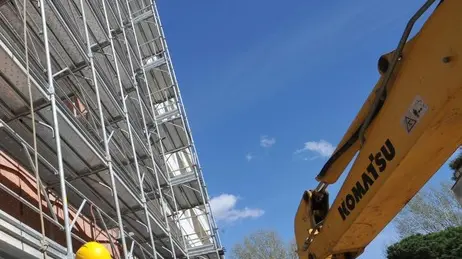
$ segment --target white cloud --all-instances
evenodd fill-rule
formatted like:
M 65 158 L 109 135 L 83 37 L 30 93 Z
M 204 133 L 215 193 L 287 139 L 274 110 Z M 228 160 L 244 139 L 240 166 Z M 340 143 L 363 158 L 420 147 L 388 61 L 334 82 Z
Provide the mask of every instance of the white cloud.
M 311 151 L 316 153 L 320 156 L 324 157 L 328 157 L 332 155 L 332 154 L 335 150 L 336 147 L 334 146 L 330 143 L 326 141 L 321 139 L 320 141 L 313 141 L 307 142 L 304 144 L 304 148 L 300 149 L 295 152 L 297 154 L 306 151 Z
M 252 154 L 250 153 L 249 152 L 246 156 L 246 160 L 249 161 L 253 159 L 254 158 Z
M 244 209 L 236 209 L 235 207 L 238 199 L 239 198 L 231 194 L 221 194 L 220 196 L 214 197 L 210 200 L 210 205 L 214 216 L 217 221 L 222 221 L 231 222 L 246 218 L 257 218 L 263 215 L 264 211 L 260 209 L 253 209 L 245 207 Z
M 275 138 L 269 138 L 269 137 L 265 135 L 266 136 L 262 136 L 260 140 L 260 145 L 265 148 L 268 148 L 274 145 L 276 141 Z
M 305 157 L 304 160 L 307 161 L 309 160 L 310 161 L 314 160 L 320 157 L 321 156 L 315 156 L 313 157 Z

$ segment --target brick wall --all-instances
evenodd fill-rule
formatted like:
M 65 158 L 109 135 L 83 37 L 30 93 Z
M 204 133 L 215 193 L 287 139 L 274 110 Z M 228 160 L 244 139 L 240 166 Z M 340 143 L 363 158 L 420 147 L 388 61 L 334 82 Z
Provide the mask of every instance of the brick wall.
M 34 175 L 28 172 L 11 158 L 2 152 L 0 152 L 0 183 L 33 205 L 38 208 L 38 200 L 36 184 Z M 0 188 L 0 209 L 23 222 L 25 224 L 41 233 L 41 225 L 39 213 L 30 208 L 4 190 Z M 86 241 L 95 240 L 104 244 L 110 252 L 112 250 L 109 244 L 107 235 L 104 230 L 94 226 L 91 219 L 80 216 L 76 222 L 75 228 L 71 231 Z M 58 243 L 66 247 L 65 233 L 59 227 L 44 218 L 44 223 L 46 236 Z M 62 203 L 52 195 L 48 195 L 59 222 L 63 225 L 63 216 Z M 42 195 L 42 208 L 44 212 L 51 216 L 46 200 Z M 73 243 L 74 252 L 84 244 L 74 238 Z M 70 208 L 70 221 L 74 220 L 76 209 Z M 114 257 L 118 258 L 120 253 L 119 251 L 115 251 Z M 115 233 L 110 233 L 114 241 Z M 89 206 L 88 203 L 84 206 Z M 97 217 L 96 210 L 95 217 Z

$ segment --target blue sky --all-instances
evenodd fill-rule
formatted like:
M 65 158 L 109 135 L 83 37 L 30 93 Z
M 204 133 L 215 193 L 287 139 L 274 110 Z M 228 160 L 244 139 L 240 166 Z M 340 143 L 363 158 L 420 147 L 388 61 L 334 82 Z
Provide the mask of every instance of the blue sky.
M 159 9 L 188 115 L 210 195 L 214 198 L 222 242 L 228 250 L 246 234 L 261 228 L 277 230 L 286 241 L 293 237 L 293 219 L 303 191 L 318 185 L 313 179 L 327 159 L 324 155 L 338 143 L 378 79 L 377 58 L 395 47 L 408 20 L 424 1 L 383 1 L 375 0 L 339 1 L 292 1 L 284 2 L 271 0 L 259 1 L 215 1 L 203 0 L 199 1 L 159 1 Z M 393 241 L 394 232 L 391 226 L 386 228 L 368 248 L 362 258 L 382 258 L 385 245 Z M 435 182 L 450 176 L 446 164 L 431 181 Z M 339 187 L 337 183 L 330 189 L 334 194 Z

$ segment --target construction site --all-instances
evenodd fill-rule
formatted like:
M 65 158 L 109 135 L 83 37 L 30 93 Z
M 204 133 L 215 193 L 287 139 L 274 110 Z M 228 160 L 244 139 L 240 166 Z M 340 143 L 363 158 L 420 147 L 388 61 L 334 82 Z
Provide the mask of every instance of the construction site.
M 0 0 L 0 177 L 0 193 L 2 201 L 0 209 L 0 259 L 29 258 L 75 258 L 77 250 L 90 240 L 105 245 L 112 258 L 155 258 L 224 259 L 224 253 L 209 203 L 209 197 L 164 34 L 156 2 L 149 0 L 115 0 L 111 1 L 75 0 L 52 1 Z

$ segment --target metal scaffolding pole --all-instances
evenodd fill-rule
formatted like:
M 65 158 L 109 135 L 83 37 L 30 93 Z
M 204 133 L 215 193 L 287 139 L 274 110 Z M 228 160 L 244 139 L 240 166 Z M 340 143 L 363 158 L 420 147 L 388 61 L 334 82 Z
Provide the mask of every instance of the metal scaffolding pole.
M 159 193 L 162 209 L 163 214 L 168 233 L 169 240 L 172 248 L 172 255 L 174 259 L 176 259 L 176 256 L 174 248 L 175 247 L 169 225 L 168 218 L 165 207 L 163 194 L 162 189 L 160 185 L 158 167 L 154 157 L 154 154 L 152 148 L 150 133 L 147 127 L 146 122 L 143 115 L 143 121 L 145 128 L 145 133 L 148 143 L 149 148 L 149 152 L 153 166 L 156 182 Z M 137 48 L 138 56 L 140 63 L 139 65 L 143 75 L 143 80 L 145 83 L 151 109 L 151 111 L 154 123 L 156 123 L 157 118 L 153 104 L 150 87 L 147 79 L 146 72 L 144 66 L 142 62 L 142 58 L 140 46 L 138 41 L 138 37 L 135 30 L 135 25 L 133 21 L 132 12 L 128 1 L 125 1 L 127 6 L 128 11 L 131 25 L 135 42 Z M 137 98 L 141 101 L 141 97 L 138 89 L 136 86 Z M 142 112 L 144 107 L 141 107 Z M 190 256 L 186 253 L 188 257 Z M 185 245 L 185 249 L 187 248 Z M 136 76 L 135 79 L 136 82 Z
M 173 68 L 171 59 L 168 47 L 160 18 L 155 0 L 154 0 L 152 6 L 156 23 L 156 27 L 160 36 L 161 40 L 162 47 L 164 51 L 169 75 L 172 81 L 173 85 L 174 92 L 176 97 L 177 105 L 180 111 L 181 117 L 182 122 L 185 127 L 185 131 L 187 138 L 188 142 L 188 146 L 191 147 L 191 155 L 194 161 L 196 161 L 197 165 L 192 167 L 194 171 L 199 183 L 201 196 L 206 212 L 207 216 L 207 220 L 210 230 L 212 239 L 214 235 L 214 227 L 212 224 L 213 218 L 210 218 L 211 212 L 209 207 L 208 198 L 204 194 L 202 184 L 203 180 L 202 174 L 198 173 L 198 167 L 196 166 L 200 166 L 199 162 L 196 156 L 196 152 L 194 143 L 192 137 L 191 130 L 186 115 L 183 104 L 181 95 L 179 92 L 178 82 Z M 220 257 L 218 251 L 218 245 L 216 242 L 212 242 L 216 251 L 216 254 L 218 258 Z
M 46 20 L 45 4 L 45 0 L 40 0 L 40 6 L 42 21 L 42 27 L 43 39 L 45 47 L 46 64 L 47 68 L 48 89 L 48 93 L 49 93 L 52 111 L 54 132 L 55 132 L 56 149 L 58 164 L 58 171 L 60 182 L 62 205 L 63 203 L 64 224 L 64 228 L 66 240 L 67 252 L 66 257 L 69 259 L 73 259 L 73 251 L 72 240 L 69 216 L 66 188 L 62 157 L 61 144 L 61 136 L 60 136 L 56 102 L 53 73 L 52 71 L 50 55 L 50 51 L 48 39 L 48 30 Z
M 181 231 L 181 225 L 179 220 L 177 216 L 178 210 L 177 200 L 176 200 L 174 191 L 171 183 L 171 179 L 170 175 L 168 162 L 166 157 L 166 153 L 162 144 L 160 142 L 161 154 L 163 161 L 164 159 L 165 170 L 166 168 L 167 181 L 171 193 L 172 199 L 174 206 L 174 211 L 172 214 L 173 222 L 180 228 L 180 232 L 181 238 L 185 246 L 185 249 L 187 249 L 186 242 L 185 238 Z M 156 132 L 158 136 L 158 139 L 161 139 L 160 130 L 156 116 L 155 108 L 152 99 L 150 92 L 148 92 L 149 97 L 152 111 L 154 118 L 154 124 L 156 128 Z M 161 39 L 162 43 L 164 38 L 163 32 L 159 31 L 159 22 L 156 18 L 157 11 L 155 7 L 155 1 L 152 1 L 151 9 L 153 13 L 155 22 L 155 26 L 157 27 L 159 35 Z M 162 46 L 164 51 L 167 51 L 163 44 Z M 176 258 L 174 251 L 173 250 L 174 258 Z M 189 259 L 189 255 L 187 252 L 187 256 Z M 147 85 L 148 90 L 150 85 Z M 168 225 L 168 220 L 167 223 Z
M 145 194 L 144 189 L 144 177 L 141 176 L 139 168 L 138 160 L 133 139 L 132 131 L 126 104 L 126 98 L 129 96 L 124 96 L 124 90 L 119 78 L 119 83 L 121 96 L 123 101 L 123 107 L 128 130 L 129 134 L 130 141 L 132 148 L 132 154 L 133 154 L 136 171 L 140 187 L 140 192 L 141 196 L 142 206 L 145 212 L 147 229 L 149 236 L 154 255 L 154 259 L 157 259 L 157 253 L 155 245 L 154 238 L 152 232 L 151 221 L 149 215 L 150 214 L 147 207 Z M 136 74 L 134 70 L 132 59 L 130 52 L 129 43 L 124 25 L 118 0 L 115 0 L 119 19 L 118 23 L 121 26 L 125 44 L 132 74 L 134 86 L 137 93 L 141 113 L 144 126 L 146 132 L 146 126 L 143 108 L 140 97 L 136 79 Z M 118 61 L 115 59 L 115 63 Z
M 110 174 L 111 182 L 111 189 L 112 189 L 118 222 L 118 226 L 120 231 L 120 236 L 122 244 L 123 255 L 125 259 L 127 259 L 128 255 L 124 229 L 123 224 L 117 192 L 116 185 L 112 163 L 112 158 L 110 153 L 108 136 L 107 135 L 104 117 L 99 89 L 98 78 L 97 80 L 96 73 L 94 63 L 93 53 L 91 47 L 88 29 L 85 12 L 85 7 L 83 1 L 84 0 L 80 0 L 82 16 L 84 25 L 85 36 L 87 45 L 88 56 L 90 63 L 92 74 L 92 81 L 95 88 L 96 95 L 99 115 L 104 144 L 106 157 L 105 157 Z M 103 1 L 103 7 L 104 5 L 104 0 Z
M 172 213 L 173 222 L 178 224 L 180 226 L 179 222 L 176 216 L 177 212 L 178 214 L 178 209 L 177 202 L 175 198 L 175 194 L 172 187 L 170 175 L 168 162 L 167 161 L 164 148 L 162 144 L 160 145 L 161 149 L 161 155 L 164 161 L 165 168 L 166 170 L 167 180 L 171 194 L 172 194 L 172 198 L 174 206 L 174 210 Z M 158 135 L 158 139 L 161 139 L 161 137 L 158 124 L 156 118 L 155 120 L 156 134 Z M 172 251 L 174 258 L 175 259 L 176 259 L 174 248 L 172 247 L 173 251 Z M 152 112 L 155 114 L 154 108 L 151 102 Z M 180 233 L 182 236 L 184 242 L 184 237 L 181 232 L 181 228 L 180 230 Z M 187 247 L 184 248 L 187 249 Z M 168 220 L 167 223 L 168 225 Z M 189 254 L 188 257 L 189 259 Z

